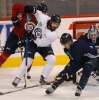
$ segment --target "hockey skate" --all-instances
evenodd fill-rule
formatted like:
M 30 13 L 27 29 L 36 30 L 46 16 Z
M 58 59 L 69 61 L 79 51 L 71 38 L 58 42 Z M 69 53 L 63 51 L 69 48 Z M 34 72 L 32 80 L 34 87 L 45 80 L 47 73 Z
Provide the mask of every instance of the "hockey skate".
M 49 85 L 53 82 L 50 82 L 46 81 L 43 75 L 41 75 L 39 83 L 42 85 Z
M 28 72 L 27 75 L 27 79 L 31 79 L 31 76 Z
M 17 87 L 21 80 L 20 78 L 16 77 L 12 83 L 13 86 L 16 87 Z
M 53 84 L 52 86 L 48 88 L 45 92 L 47 93 L 45 94 L 49 94 L 48 95 L 53 93 L 56 89 L 56 88 Z
M 76 91 L 75 96 L 81 96 L 82 90 L 80 86 L 78 86 Z

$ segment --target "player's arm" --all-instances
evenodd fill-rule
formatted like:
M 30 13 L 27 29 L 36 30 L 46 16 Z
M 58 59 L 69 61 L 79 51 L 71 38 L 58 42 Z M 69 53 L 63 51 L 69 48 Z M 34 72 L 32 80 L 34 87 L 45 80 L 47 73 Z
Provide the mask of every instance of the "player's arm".
M 97 50 L 95 46 L 93 46 L 89 47 L 91 46 L 87 47 L 87 52 L 91 54 L 96 56 L 97 54 Z
M 12 17 L 11 19 L 14 26 L 19 26 L 20 22 L 18 18 L 16 17 Z

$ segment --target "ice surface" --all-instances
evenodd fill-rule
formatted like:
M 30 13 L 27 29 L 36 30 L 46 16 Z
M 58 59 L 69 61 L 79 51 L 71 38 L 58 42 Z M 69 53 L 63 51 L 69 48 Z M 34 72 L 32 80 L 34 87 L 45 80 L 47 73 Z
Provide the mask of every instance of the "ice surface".
M 33 88 L 20 91 L 12 93 L 5 95 L 0 96 L 0 100 L 99 100 L 99 86 L 92 85 L 88 85 L 84 91 L 83 92 L 82 96 L 80 97 L 79 98 L 74 96 L 75 91 L 76 87 L 77 86 L 72 85 L 72 83 L 71 82 L 67 83 L 65 82 L 64 84 L 57 89 L 54 93 L 55 94 L 49 95 L 49 96 L 45 94 L 45 89 L 46 91 L 47 86 L 37 87 Z M 18 69 L 0 69 L 0 92 L 5 92 L 19 89 L 21 87 L 24 85 L 24 81 L 22 79 L 22 81 L 17 89 L 12 86 L 11 83 L 13 80 L 15 76 L 15 74 L 17 70 Z M 32 80 L 27 82 L 28 86 L 35 84 L 33 85 L 38 84 L 39 79 L 41 71 L 42 71 L 42 68 L 32 68 L 31 72 L 32 78 Z M 52 75 L 51 73 L 52 80 L 54 75 L 55 78 L 55 75 L 63 68 L 61 67 L 55 67 L 53 70 Z

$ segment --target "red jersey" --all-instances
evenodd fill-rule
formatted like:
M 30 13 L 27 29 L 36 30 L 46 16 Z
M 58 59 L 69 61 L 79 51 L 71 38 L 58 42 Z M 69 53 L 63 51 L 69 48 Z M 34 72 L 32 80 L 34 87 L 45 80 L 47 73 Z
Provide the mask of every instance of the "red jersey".
M 19 23 L 19 25 L 18 26 L 14 26 L 13 30 L 17 35 L 19 38 L 23 38 L 23 37 L 25 33 L 25 27 L 24 29 L 25 24 L 27 21 L 27 17 L 24 12 L 24 5 L 22 4 L 15 4 L 14 6 L 13 4 L 12 11 L 12 17 L 15 18 L 16 18 L 19 13 L 22 13 L 23 14 L 22 19 Z M 31 13 L 32 21 L 36 26 L 37 22 L 36 17 L 32 14 Z

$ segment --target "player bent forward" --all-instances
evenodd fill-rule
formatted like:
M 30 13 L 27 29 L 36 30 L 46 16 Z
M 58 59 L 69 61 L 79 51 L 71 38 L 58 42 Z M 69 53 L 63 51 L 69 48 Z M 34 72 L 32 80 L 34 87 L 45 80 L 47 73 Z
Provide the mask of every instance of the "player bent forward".
M 85 35 L 80 37 L 77 41 L 73 43 L 72 41 L 73 41 L 71 36 L 69 34 L 65 33 L 62 35 L 60 41 L 62 45 L 63 45 L 65 49 L 64 50 L 66 54 L 70 57 L 70 63 L 66 66 L 69 66 L 68 69 L 61 71 L 55 79 L 55 80 L 51 86 L 46 90 L 46 93 L 49 94 L 53 93 L 66 79 L 67 81 L 69 77 L 74 74 L 80 69 L 83 68 L 82 76 L 81 77 L 79 82 L 77 86 L 77 90 L 76 91 L 75 96 L 80 96 L 82 91 L 85 87 L 87 83 L 91 73 L 93 70 L 97 59 L 96 58 L 97 52 L 93 42 L 92 41 L 93 32 L 92 35 L 90 31 L 90 33 L 88 33 Z

